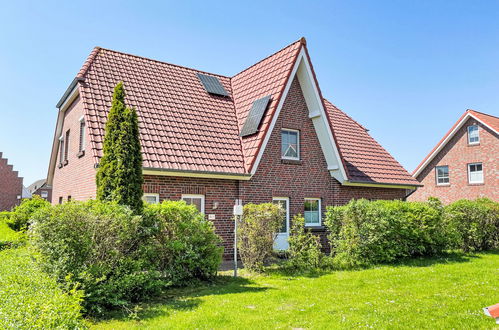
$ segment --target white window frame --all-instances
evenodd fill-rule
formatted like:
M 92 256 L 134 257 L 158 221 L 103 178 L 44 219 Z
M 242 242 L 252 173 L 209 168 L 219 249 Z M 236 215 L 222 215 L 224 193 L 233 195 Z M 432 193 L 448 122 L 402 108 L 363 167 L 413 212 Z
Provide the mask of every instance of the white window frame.
M 181 199 L 182 200 L 184 200 L 184 198 L 189 198 L 194 199 L 192 198 L 197 198 L 201 199 L 201 209 L 200 213 L 205 214 L 205 195 L 201 194 L 182 194 Z
M 62 134 L 59 138 L 59 146 L 60 150 L 59 151 L 59 163 L 63 164 L 65 156 L 64 152 L 65 148 L 64 134 Z
M 281 137 L 280 151 L 281 155 L 281 159 L 290 160 L 300 160 L 300 131 L 298 130 L 292 129 L 288 129 L 282 128 L 281 130 L 281 134 L 280 139 Z M 292 132 L 297 133 L 297 157 L 287 157 L 282 155 L 282 132 L 284 132 L 284 131 L 288 132 Z
M 304 201 L 310 200 L 317 201 L 318 201 L 319 222 L 320 223 L 316 224 L 314 223 L 310 224 L 305 221 L 305 226 L 308 227 L 317 227 L 322 226 L 322 213 L 321 198 L 305 198 Z M 305 216 L 305 208 L 304 210 L 304 218 Z
M 83 116 L 79 119 L 80 125 L 80 129 L 79 136 L 80 134 L 79 148 L 79 152 L 81 152 L 85 150 L 86 136 L 86 123 L 84 119 L 84 116 Z
M 480 184 L 484 183 L 484 168 L 483 163 L 479 162 L 474 162 L 476 163 L 470 163 L 467 165 L 468 169 L 468 183 L 471 184 Z M 481 181 L 472 181 L 471 178 L 471 166 L 473 166 L 474 165 L 481 165 L 482 169 L 481 174 L 482 174 L 482 178 Z
M 449 166 L 447 165 L 441 165 L 439 166 L 435 166 L 435 176 L 436 184 L 440 186 L 450 185 L 450 174 Z M 447 177 L 449 181 L 449 182 L 445 183 L 439 183 L 438 170 L 439 167 L 447 167 L 448 176 Z
M 46 191 L 41 191 L 40 193 L 40 197 L 47 199 L 48 197 L 48 192 Z
M 480 143 L 480 130 L 478 125 L 471 125 L 467 127 L 468 144 L 471 145 L 475 145 Z M 477 134 L 478 140 L 473 142 L 470 142 L 470 137 L 471 139 L 470 133 L 470 129 L 474 127 L 476 127 Z
M 150 203 L 153 204 L 159 204 L 160 200 L 159 202 L 159 194 L 157 193 L 144 193 L 142 199 L 143 201 L 147 203 L 146 198 L 147 197 L 155 197 L 156 201 L 155 203 Z

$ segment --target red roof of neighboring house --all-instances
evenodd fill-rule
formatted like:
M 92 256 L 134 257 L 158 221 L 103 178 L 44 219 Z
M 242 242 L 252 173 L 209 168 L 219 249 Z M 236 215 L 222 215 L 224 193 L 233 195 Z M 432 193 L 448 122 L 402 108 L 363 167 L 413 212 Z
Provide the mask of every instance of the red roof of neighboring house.
M 423 160 L 415 169 L 412 174 L 415 177 L 424 169 L 429 162 L 447 142 L 455 133 L 459 127 L 461 127 L 468 118 L 472 117 L 481 122 L 486 126 L 492 129 L 497 134 L 499 134 L 499 117 L 494 116 L 479 112 L 474 110 L 469 109 L 465 111 L 465 112 L 437 144 Z
M 121 80 L 125 84 L 127 105 L 135 107 L 138 113 L 142 148 L 145 168 L 237 174 L 249 174 L 253 166 L 301 50 L 307 45 L 302 38 L 232 77 L 223 76 L 97 47 L 92 51 L 77 76 L 81 97 L 86 110 L 85 117 L 91 139 L 93 154 L 96 164 L 102 155 L 102 144 L 105 123 L 110 106 L 114 86 Z M 325 102 L 330 122 L 343 162 L 346 166 L 349 180 L 357 182 L 418 185 L 399 163 L 368 134 L 364 128 L 330 103 Z M 267 95 L 271 96 L 270 106 L 265 112 L 257 133 L 246 137 L 239 136 L 253 102 Z M 230 96 L 224 97 L 207 93 L 197 77 L 197 72 L 217 77 Z
M 339 148 L 345 164 L 348 177 L 353 182 L 366 182 L 395 184 L 416 185 L 420 183 L 412 177 L 379 143 L 370 136 L 365 128 L 335 106 L 325 99 L 325 106 L 330 115 L 332 125 Z

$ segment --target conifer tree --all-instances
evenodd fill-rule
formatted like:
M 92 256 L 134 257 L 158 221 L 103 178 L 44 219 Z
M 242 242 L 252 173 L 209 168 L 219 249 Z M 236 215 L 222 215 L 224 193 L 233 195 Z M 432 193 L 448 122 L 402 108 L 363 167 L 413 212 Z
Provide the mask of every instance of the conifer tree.
M 112 99 L 112 104 L 105 127 L 105 133 L 103 147 L 103 156 L 101 159 L 96 177 L 97 187 L 97 198 L 102 201 L 114 201 L 123 205 L 127 205 L 139 215 L 142 211 L 143 206 L 142 197 L 143 193 L 142 188 L 143 179 L 142 168 L 142 157 L 139 136 L 138 118 L 135 109 L 125 106 L 125 90 L 122 82 L 119 82 L 115 87 Z

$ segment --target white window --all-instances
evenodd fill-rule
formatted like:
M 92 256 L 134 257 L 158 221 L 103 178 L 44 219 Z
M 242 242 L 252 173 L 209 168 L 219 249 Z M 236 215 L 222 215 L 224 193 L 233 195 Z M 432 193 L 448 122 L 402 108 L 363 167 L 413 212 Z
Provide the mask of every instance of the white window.
M 305 225 L 308 226 L 320 226 L 321 224 L 321 200 L 317 198 L 305 198 L 304 211 Z
M 64 145 L 65 143 L 63 135 L 61 135 L 59 139 L 60 143 L 59 161 L 59 163 L 61 163 L 62 164 L 64 160 L 64 153 L 65 147 Z
M 159 194 L 153 193 L 144 193 L 143 197 L 142 198 L 146 203 L 151 204 L 158 204 L 159 202 Z
M 85 122 L 83 116 L 80 120 L 80 127 L 79 146 L 79 152 L 84 151 L 85 149 Z
M 195 205 L 199 212 L 204 214 L 205 212 L 205 199 L 204 195 L 194 194 L 186 194 L 182 195 L 182 200 L 183 200 L 189 205 Z
M 437 185 L 444 185 L 449 184 L 449 170 L 448 166 L 436 166 L 436 181 Z
M 282 159 L 299 160 L 300 158 L 299 131 L 295 130 L 283 129 L 281 132 L 281 155 Z
M 473 164 L 468 164 L 468 173 L 469 183 L 483 183 L 484 181 L 483 174 L 483 170 L 482 163 L 471 163 Z
M 48 197 L 48 192 L 46 191 L 41 191 L 40 197 L 41 196 L 43 198 L 47 199 Z
M 480 142 L 479 135 L 479 130 L 477 125 L 471 125 L 473 126 L 468 126 L 468 143 L 471 144 L 477 144 Z

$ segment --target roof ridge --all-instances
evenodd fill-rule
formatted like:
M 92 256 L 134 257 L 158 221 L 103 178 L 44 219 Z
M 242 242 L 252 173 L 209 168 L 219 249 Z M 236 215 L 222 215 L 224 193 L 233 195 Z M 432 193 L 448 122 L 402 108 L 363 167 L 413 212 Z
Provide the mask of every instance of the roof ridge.
M 484 115 L 492 117 L 499 119 L 499 117 L 486 113 L 472 109 L 467 109 L 466 112 L 470 112 L 470 111 L 478 113 Z
M 231 77 L 215 73 L 205 71 L 193 68 L 168 62 L 158 60 L 142 56 L 124 52 L 106 48 L 100 47 L 95 47 L 102 50 L 120 54 L 137 58 L 143 59 L 149 61 L 158 63 L 177 67 L 194 71 L 201 73 L 217 76 L 230 79 Z
M 306 45 L 306 39 L 303 37 L 302 37 L 298 40 L 293 42 L 269 55 L 257 62 L 230 77 L 232 79 L 236 76 L 256 66 L 257 65 L 273 56 L 282 51 L 297 43 L 302 43 L 300 44 Z

